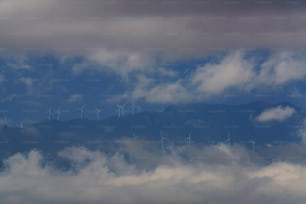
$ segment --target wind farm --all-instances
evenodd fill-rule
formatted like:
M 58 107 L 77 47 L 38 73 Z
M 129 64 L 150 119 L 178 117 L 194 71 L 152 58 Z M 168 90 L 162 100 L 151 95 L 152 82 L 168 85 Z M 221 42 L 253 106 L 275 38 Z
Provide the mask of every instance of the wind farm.
M 0 0 L 0 203 L 9 204 L 306 204 L 306 199 L 306 38 L 306 1 L 300 0 Z
M 240 110 L 253 109 L 253 114 L 258 115 L 263 111 L 270 107 L 279 106 L 279 104 L 267 104 L 265 105 L 254 103 L 233 106 L 198 104 L 188 106 L 177 106 L 167 107 L 162 111 L 141 111 L 135 112 L 133 105 L 129 106 L 130 110 L 126 109 L 124 105 L 116 105 L 113 115 L 101 118 L 102 109 L 97 107 L 93 109 L 87 108 L 83 105 L 78 109 L 79 117 L 74 119 L 66 120 L 61 119 L 62 108 L 58 107 L 55 112 L 49 109 L 48 116 L 45 121 L 31 124 L 22 122 L 21 126 L 15 125 L 10 126 L 3 124 L 1 131 L 3 138 L 11 137 L 12 133 L 15 137 L 26 137 L 28 129 L 33 129 L 42 142 L 47 138 L 52 139 L 54 144 L 58 141 L 62 140 L 64 134 L 69 145 L 84 144 L 89 144 L 90 140 L 113 142 L 121 138 L 135 137 L 137 134 L 137 140 L 143 140 L 160 144 L 160 151 L 164 153 L 169 152 L 169 148 L 178 148 L 184 146 L 208 146 L 211 144 L 224 144 L 229 146 L 238 145 L 244 146 L 254 152 L 278 141 L 293 143 L 299 142 L 301 138 L 289 136 L 296 130 L 290 127 L 295 124 L 298 125 L 301 121 L 303 117 L 303 112 L 298 113 L 284 125 L 277 122 L 269 123 L 269 127 L 249 117 L 249 112 Z M 183 111 L 186 109 L 192 109 L 195 111 Z M 275 135 L 271 138 L 269 135 Z M 251 127 L 252 133 L 249 132 Z M 231 117 L 227 117 L 230 113 Z M 55 114 L 56 117 L 51 117 Z

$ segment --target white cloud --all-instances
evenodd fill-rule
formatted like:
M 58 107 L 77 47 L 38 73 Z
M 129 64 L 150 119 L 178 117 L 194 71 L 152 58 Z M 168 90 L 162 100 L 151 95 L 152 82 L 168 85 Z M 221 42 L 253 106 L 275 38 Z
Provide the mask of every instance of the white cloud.
M 294 108 L 288 106 L 284 107 L 280 106 L 277 106 L 277 107 L 269 109 L 268 109 L 264 111 L 258 116 L 256 118 L 257 121 L 262 122 L 277 121 L 281 122 L 286 120 L 293 116 L 296 112 Z
M 289 82 L 302 80 L 305 78 L 306 74 L 306 62 L 303 56 L 297 56 L 293 53 L 284 51 L 285 52 L 281 52 L 277 53 L 265 62 L 262 66 L 260 73 L 258 77 L 258 83 L 269 84 L 276 84 L 276 85 L 288 83 Z
M 250 53 L 246 50 L 240 50 L 227 53 L 224 57 L 214 62 L 209 62 L 201 66 L 195 67 L 191 74 L 183 77 L 178 73 L 167 79 L 160 80 L 161 75 L 143 75 L 136 80 L 134 90 L 129 94 L 133 99 L 143 98 L 150 102 L 168 102 L 172 103 L 183 102 L 199 101 L 228 92 L 233 91 L 247 92 L 247 91 L 265 88 L 272 88 L 284 86 L 292 82 L 296 82 L 304 80 L 306 76 L 306 62 L 300 53 L 285 51 L 276 52 L 270 56 L 263 62 L 259 64 L 251 57 L 245 57 Z
M 99 50 L 93 53 L 89 56 L 89 59 L 101 65 L 100 69 L 104 70 L 108 69 L 124 76 L 125 76 L 129 73 L 135 71 L 150 71 L 147 69 L 152 68 L 153 64 L 153 60 L 150 57 L 145 54 L 135 52 L 125 51 L 112 51 L 104 49 Z
M 243 87 L 247 84 L 253 79 L 254 75 L 253 68 L 254 68 L 252 64 L 243 58 L 245 54 L 242 52 L 234 52 L 225 57 L 220 63 L 212 64 L 207 64 L 201 67 L 197 68 L 191 80 L 192 84 L 196 86 L 199 92 L 211 94 L 222 93 L 227 89 L 234 87 L 239 87 L 237 88 Z
M 83 95 L 77 94 L 74 94 L 70 95 L 67 101 L 71 103 L 77 102 L 81 101 L 83 97 L 81 96 Z
M 145 99 L 149 102 L 154 103 L 158 102 L 159 103 L 172 103 L 189 101 L 189 97 L 190 97 L 186 89 L 182 83 L 181 81 L 177 81 L 173 82 L 157 84 L 156 83 L 155 81 L 144 76 L 140 77 L 139 76 L 136 87 L 132 92 L 130 97 L 134 99 L 144 98 Z
M 178 74 L 165 75 L 170 77 L 168 78 L 161 78 L 164 76 L 163 72 L 156 72 L 157 76 L 155 75 L 146 74 L 138 75 L 134 88 L 131 92 L 126 95 L 134 99 L 144 99 L 149 102 L 154 103 L 181 103 L 200 100 L 214 94 L 216 95 L 222 93 L 230 88 L 244 89 L 251 80 L 254 74 L 250 63 L 243 59 L 244 55 L 243 51 L 237 51 L 226 56 L 217 63 L 213 64 L 208 64 L 196 68 L 192 75 L 183 78 Z
M 238 162 L 248 153 L 223 145 L 209 147 L 206 152 L 206 160 L 199 160 L 187 164 L 179 155 L 169 155 L 166 161 L 160 157 L 156 166 L 149 168 L 141 168 L 136 164 L 125 161 L 123 156 L 117 153 L 107 156 L 103 153 L 82 148 L 68 148 L 59 154 L 75 164 L 76 171 L 69 170 L 65 172 L 48 165 L 42 165 L 43 156 L 35 150 L 26 155 L 17 154 L 8 158 L 5 162 L 5 170 L 0 173 L 0 185 L 1 201 L 8 204 L 19 203 L 27 204 L 76 203 L 105 203 L 109 204 L 116 203 L 134 204 L 141 203 L 237 203 L 263 204 L 274 203 L 287 204 L 291 203 L 302 204 L 306 201 L 305 195 L 306 189 L 304 182 L 306 178 L 306 167 L 303 165 L 287 163 L 273 163 L 269 165 L 260 165 L 252 162 L 248 164 Z M 215 160 L 216 155 L 225 159 L 220 162 Z

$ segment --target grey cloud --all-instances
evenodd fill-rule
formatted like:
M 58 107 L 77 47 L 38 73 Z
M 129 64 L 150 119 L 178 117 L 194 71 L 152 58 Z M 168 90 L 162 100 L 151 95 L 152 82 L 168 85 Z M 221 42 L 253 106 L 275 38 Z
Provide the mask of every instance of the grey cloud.
M 286 47 L 302 47 L 306 44 L 305 33 L 305 2 L 279 1 L 270 1 L 266 3 L 258 1 L 185 1 L 181 0 L 169 1 L 141 1 L 137 0 L 123 1 L 99 1 L 93 0 L 87 1 L 73 0 L 57 1 L 42 0 L 44 1 L 28 0 L 22 2 L 14 0 L 10 1 L 5 0 L 0 2 L 1 22 L 0 20 L 1 34 L 0 41 L 3 47 L 16 49 L 25 48 L 35 48 L 49 50 L 65 51 L 71 53 L 79 53 L 96 56 L 92 50 L 103 50 L 146 53 L 155 52 L 162 52 L 169 56 L 190 56 L 201 55 L 209 50 L 248 47 L 267 47 L 271 48 Z

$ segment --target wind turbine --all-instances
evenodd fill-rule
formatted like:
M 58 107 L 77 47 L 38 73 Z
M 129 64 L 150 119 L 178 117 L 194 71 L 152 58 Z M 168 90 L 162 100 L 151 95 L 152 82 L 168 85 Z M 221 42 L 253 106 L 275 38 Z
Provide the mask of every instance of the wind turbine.
M 252 151 L 255 152 L 255 145 L 256 143 L 253 139 L 252 141 L 248 142 L 252 144 Z
M 117 109 L 118 115 L 119 118 L 124 115 L 125 110 L 125 106 L 123 105 L 117 105 Z
M 190 146 L 191 144 L 191 132 L 190 132 L 187 138 L 187 145 Z
M 97 120 L 100 120 L 100 113 L 103 111 L 101 109 L 97 108 L 96 109 L 96 114 Z
M 165 142 L 166 138 L 163 136 L 162 135 L 160 130 L 161 144 L 162 153 L 165 153 Z
M 133 135 L 132 133 L 134 141 L 138 140 L 137 139 L 137 137 L 133 131 Z
M 80 111 L 80 119 L 83 120 L 84 108 L 84 106 L 81 106 Z
M 49 122 L 51 120 L 52 116 L 52 108 L 50 107 L 48 111 L 48 116 Z
M 229 145 L 231 145 L 231 140 L 229 130 L 228 133 L 226 143 Z
M 132 116 L 134 116 L 135 110 L 135 105 L 136 104 L 132 103 Z

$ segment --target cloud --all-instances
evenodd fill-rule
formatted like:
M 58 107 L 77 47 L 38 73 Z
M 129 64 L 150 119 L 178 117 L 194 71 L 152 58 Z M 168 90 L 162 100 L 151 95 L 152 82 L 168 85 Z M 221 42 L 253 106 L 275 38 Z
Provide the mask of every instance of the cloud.
M 86 54 L 87 59 L 84 62 L 76 64 L 73 66 L 72 70 L 74 74 L 78 74 L 83 73 L 89 70 L 92 70 L 100 72 L 105 72 L 110 71 L 120 75 L 123 77 L 127 77 L 129 73 L 138 72 L 150 72 L 154 71 L 153 67 L 155 67 L 154 58 L 146 53 L 134 52 L 132 51 L 100 49 Z
M 97 70 L 104 71 L 109 70 L 121 75 L 121 76 L 126 77 L 129 73 L 137 71 L 138 72 L 147 72 L 152 71 L 152 69 L 155 65 L 153 61 L 154 57 L 149 55 L 147 53 L 143 53 L 131 51 L 122 51 L 124 50 L 119 51 L 113 50 L 101 49 L 95 52 L 94 52 L 88 56 L 89 60 L 101 66 L 91 66 Z M 83 69 L 85 72 L 87 67 L 83 67 L 86 69 Z
M 258 81 L 261 83 L 272 84 L 284 84 L 289 82 L 302 80 L 306 77 L 305 61 L 302 57 L 295 54 L 293 52 L 283 51 L 284 52 L 279 52 L 274 54 L 272 57 L 262 64 L 262 67 L 260 73 L 258 77 Z
M 104 62 L 117 56 L 122 60 L 122 51 L 128 55 L 123 54 L 127 64 L 136 65 L 142 64 L 144 60 L 135 55 L 153 52 L 163 53 L 168 57 L 199 56 L 213 50 L 232 48 L 242 48 L 267 47 L 271 48 L 288 47 L 292 48 L 299 47 L 303 48 L 306 42 L 305 33 L 305 4 L 297 5 L 287 2 L 273 1 L 267 5 L 256 2 L 242 1 L 237 4 L 231 2 L 226 3 L 222 0 L 203 2 L 197 0 L 187 1 L 182 0 L 170 1 L 157 0 L 153 2 L 133 0 L 125 1 L 89 0 L 85 2 L 78 0 L 55 1 L 45 0 L 26 0 L 22 2 L 15 0 L 2 0 L 0 4 L 1 22 L 0 42 L 5 48 L 14 49 L 36 49 L 48 51 L 53 50 L 61 52 L 89 54 L 96 50 L 100 60 Z
M 266 110 L 261 113 L 260 114 L 260 115 L 256 117 L 256 120 L 260 122 L 264 122 L 275 121 L 281 122 L 286 120 L 293 116 L 295 113 L 296 112 L 294 108 L 288 106 L 284 107 L 280 106 L 277 106 L 277 107 L 269 109 Z
M 82 100 L 83 98 L 81 94 L 74 94 L 70 95 L 67 101 L 71 103 L 78 102 Z
M 304 48 L 306 43 L 305 4 L 297 6 L 293 3 L 274 1 L 268 4 L 263 3 L 242 1 L 238 3 L 220 0 L 204 2 L 196 0 L 187 1 L 181 0 L 170 1 L 158 0 L 153 2 L 136 0 L 124 1 L 89 0 L 85 2 L 78 0 L 53 1 L 47 0 L 26 0 L 22 2 L 15 0 L 1 0 L 0 5 L 0 42 L 3 48 L 7 48 L 4 53 L 34 52 L 43 53 L 55 53 L 61 56 L 81 56 L 85 61 L 72 67 L 72 72 L 79 74 L 88 71 L 101 71 L 110 70 L 125 78 L 132 73 L 148 75 L 154 82 L 147 86 L 143 86 L 140 80 L 124 95 L 130 95 L 134 99 L 140 98 L 153 102 L 197 101 L 202 100 L 211 95 L 219 95 L 231 90 L 250 90 L 264 86 L 279 86 L 292 82 L 304 79 L 306 75 L 303 57 L 296 57 L 295 53 L 281 52 L 276 54 L 262 64 L 258 71 L 256 62 L 246 58 L 243 51 L 229 53 L 219 61 L 204 63 L 192 68 L 193 76 L 187 76 L 182 79 L 182 75 L 170 73 L 168 69 L 161 69 L 158 63 L 206 57 L 208 53 L 215 53 L 220 50 L 249 49 L 261 47 L 266 48 Z M 159 79 L 154 78 L 152 72 L 159 77 L 167 72 L 172 74 L 172 78 L 161 83 Z M 23 72 L 36 68 L 24 63 Z M 44 83 L 42 87 L 52 86 Z
M 189 95 L 187 92 L 186 88 L 181 81 L 177 81 L 166 83 L 168 82 L 158 84 L 156 81 L 147 77 L 142 75 L 143 76 L 139 76 L 137 80 L 138 80 L 136 85 L 131 94 L 129 97 L 133 99 L 139 99 L 143 98 L 147 101 L 153 103 L 172 103 L 175 99 L 175 101 L 180 102 L 188 101 L 189 99 Z
M 202 159 L 186 163 L 186 156 L 172 155 L 166 155 L 159 157 L 155 166 L 148 168 L 140 167 L 137 163 L 125 161 L 124 156 L 119 153 L 109 154 L 97 151 L 93 151 L 80 147 L 74 147 L 65 149 L 58 154 L 73 163 L 74 170 L 61 170 L 45 162 L 42 154 L 34 150 L 26 154 L 16 154 L 4 160 L 5 168 L 0 174 L 0 184 L 1 200 L 6 203 L 38 203 L 42 204 L 57 203 L 118 203 L 217 203 L 238 203 L 265 204 L 275 202 L 283 204 L 292 203 L 305 203 L 306 199 L 305 195 L 306 189 L 303 182 L 306 176 L 306 169 L 305 165 L 283 162 L 279 162 L 266 165 L 257 164 L 254 160 L 249 163 L 243 163 L 248 153 L 236 147 L 222 145 L 208 147 L 204 152 L 207 153 L 204 160 Z M 199 150 L 189 148 L 190 152 Z
M 233 91 L 246 92 L 256 90 L 285 86 L 290 83 L 297 82 L 304 80 L 306 76 L 306 63 L 300 52 L 282 51 L 274 52 L 259 63 L 256 55 L 252 55 L 249 50 L 237 50 L 229 52 L 215 60 L 211 60 L 202 65 L 191 68 L 191 74 L 183 76 L 179 73 L 169 78 L 165 78 L 160 75 L 152 75 L 143 73 L 137 78 L 134 84 L 134 88 L 128 95 L 134 99 L 142 98 L 149 102 L 176 103 L 181 103 L 195 101 L 199 101 L 224 94 Z
M 31 78 L 27 77 L 22 77 L 19 79 L 21 83 L 22 83 L 26 86 L 28 87 L 32 87 L 35 80 Z
M 243 58 L 244 52 L 234 52 L 225 57 L 221 62 L 214 64 L 209 63 L 201 67 L 197 68 L 191 79 L 192 84 L 196 85 L 197 89 L 199 92 L 215 94 L 216 93 L 222 93 L 227 89 L 233 87 L 243 87 L 253 79 L 254 75 L 254 66 L 249 62 Z

